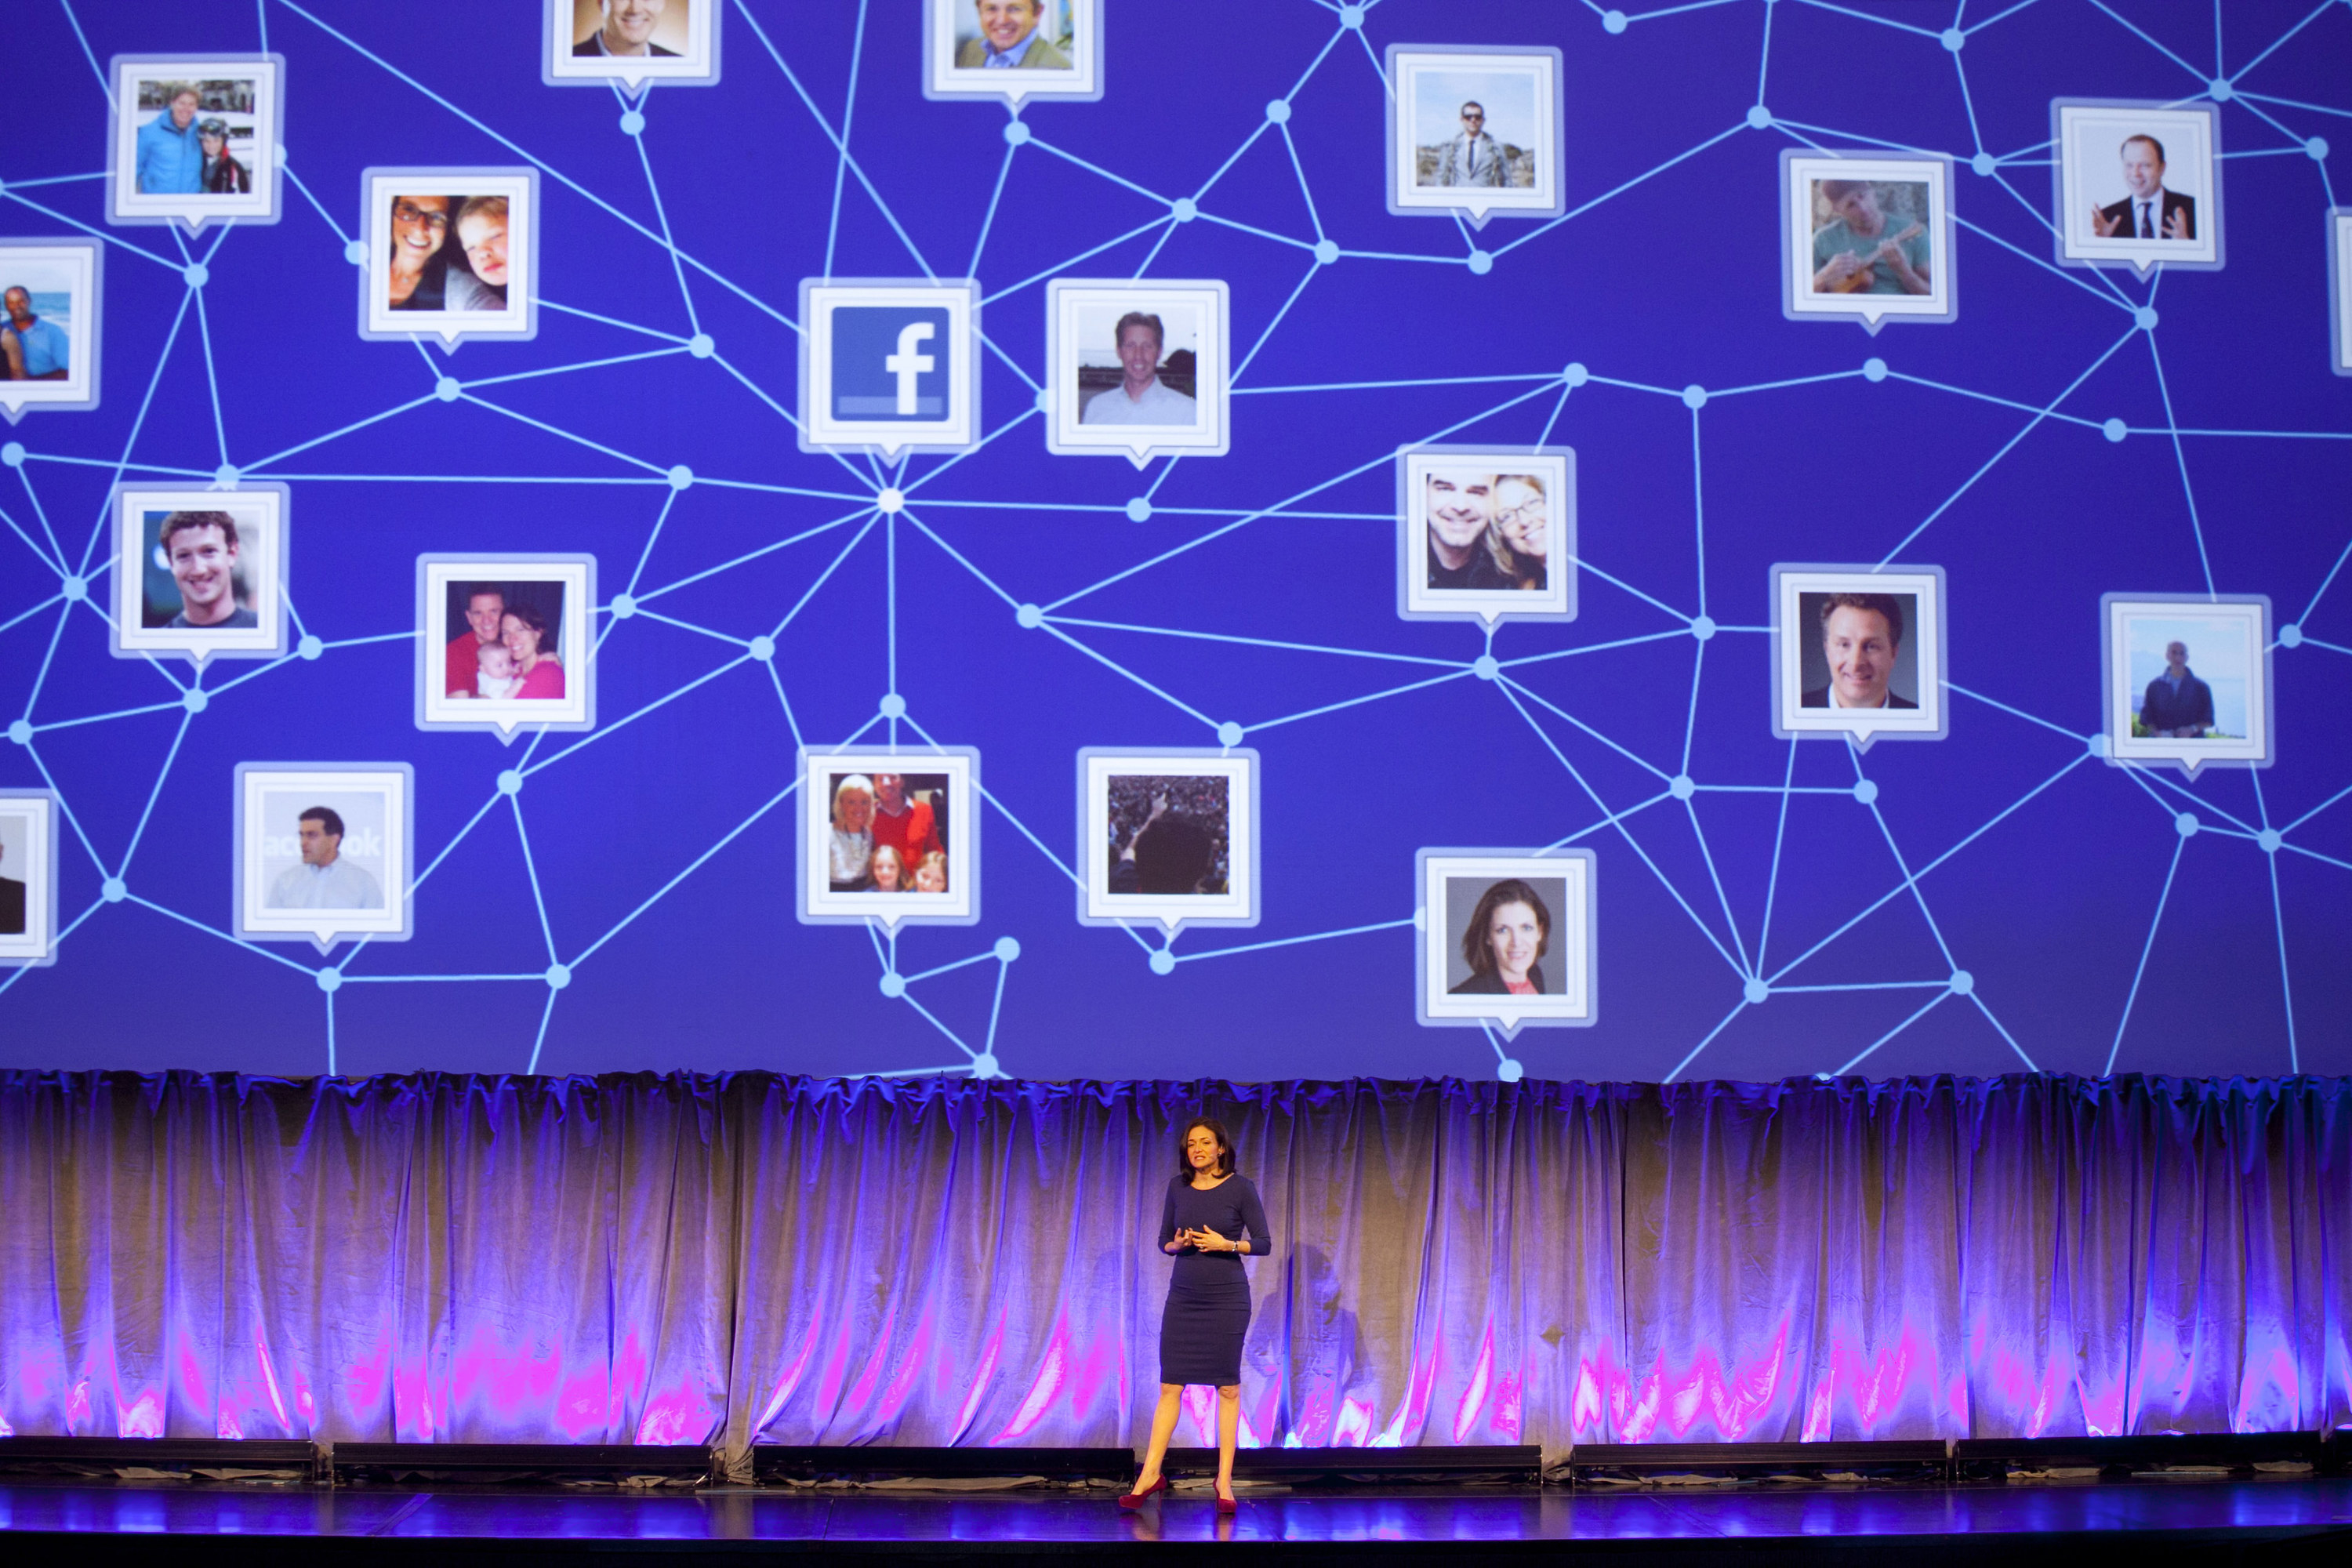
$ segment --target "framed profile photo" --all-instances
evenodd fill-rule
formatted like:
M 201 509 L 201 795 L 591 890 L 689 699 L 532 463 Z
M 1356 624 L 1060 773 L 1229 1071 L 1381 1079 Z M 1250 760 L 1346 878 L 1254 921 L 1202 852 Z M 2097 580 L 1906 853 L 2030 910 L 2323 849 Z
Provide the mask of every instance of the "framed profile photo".
M 2327 217 L 2330 265 L 2329 275 L 2331 362 L 2336 374 L 2352 376 L 2352 207 L 2332 209 Z
M 1477 618 L 1490 625 L 1505 618 L 1573 619 L 1576 614 L 1575 453 L 1565 447 L 1521 447 L 1436 445 L 1403 449 L 1397 457 L 1399 615 L 1405 619 Z
M 1160 452 L 1223 456 L 1229 447 L 1227 381 L 1230 363 L 1228 294 L 1224 281 L 1056 279 L 1047 285 L 1047 368 L 1052 379 L 1047 449 L 1057 454 L 1117 454 L 1128 457 L 1139 468 Z
M 1092 926 L 1158 921 L 1172 931 L 1188 923 L 1253 927 L 1259 919 L 1258 754 L 1251 748 L 1140 751 L 1090 747 L 1078 752 L 1081 831 L 1079 921 Z
M 1774 732 L 1781 740 L 1824 734 L 1846 738 L 1860 751 L 1883 738 L 1942 739 L 1948 733 L 1946 669 L 1945 588 L 1942 568 L 1778 564 L 1771 568 Z
M 2109 595 L 2102 596 L 2104 709 L 2108 761 L 2115 764 L 2176 763 L 2192 776 L 2204 766 L 2266 767 L 2273 761 L 2271 606 L 2266 595 Z
M 467 338 L 528 339 L 535 336 L 538 263 L 538 173 L 531 169 L 372 168 L 362 172 L 363 225 L 368 260 L 362 275 L 361 337 L 391 342 L 432 335 L 452 344 Z
M 1103 96 L 1103 0 L 923 0 L 925 96 L 933 99 L 995 98 L 1017 106 L 1025 98 L 1093 101 Z
M 719 78 L 719 17 L 724 0 L 544 0 L 543 79 L 550 86 L 617 84 L 634 96 L 653 81 L 675 85 L 714 85 Z
M 595 710 L 593 625 L 596 608 L 594 557 L 578 554 L 446 554 L 418 557 L 415 721 L 419 730 L 493 731 L 510 742 L 519 729 L 579 731 L 593 728 Z
M 281 95 L 285 61 L 275 53 L 196 56 L 116 56 L 110 64 L 113 107 L 109 146 L 109 219 L 118 225 L 183 223 L 194 231 L 209 220 L 235 218 L 245 224 L 275 224 L 280 219 Z
M 99 405 L 100 330 L 103 243 L 98 239 L 0 238 L 0 412 L 13 424 L 31 408 L 85 410 Z
M 923 747 L 895 750 L 872 748 L 804 749 L 801 752 L 799 917 L 803 923 L 971 924 L 979 921 L 980 837 L 976 805 L 979 757 L 974 749 Z
M 1587 1026 L 1597 1021 L 1596 852 L 1586 847 L 1545 852 L 1433 848 L 1416 852 L 1416 988 L 1420 1023 L 1434 1026 L 1492 1026 L 1507 1037 L 1524 1026 Z
M 142 484 L 121 484 L 113 496 L 112 652 L 121 658 L 177 652 L 200 664 L 210 658 L 282 658 L 289 650 L 287 605 L 289 497 L 285 484 L 253 482 L 229 491 Z
M 2073 266 L 2128 265 L 2144 273 L 2157 264 L 2185 269 L 2218 269 L 2223 265 L 2220 106 L 2210 103 L 2169 106 L 2151 101 L 2061 99 L 2052 104 L 2059 261 Z
M 1389 209 L 1393 215 L 1458 216 L 1478 227 L 1496 216 L 1551 218 L 1565 211 L 1561 163 L 1564 135 L 1560 58 L 1558 48 L 1396 44 L 1385 51 L 1391 94 L 1388 130 Z
M 1791 148 L 1782 153 L 1784 314 L 1790 320 L 1857 321 L 1874 335 L 1888 320 L 1948 322 L 1957 319 L 1951 159 L 1940 157 L 1893 156 L 1860 152 L 1830 154 Z
M 58 871 L 56 849 L 57 800 L 49 791 L 0 790 L 0 969 L 53 964 L 58 939 Z
M 240 939 L 257 941 L 310 940 L 324 953 L 340 940 L 404 941 L 410 936 L 413 871 L 413 772 L 405 763 L 245 763 L 235 772 L 234 932 Z
M 973 447 L 980 438 L 979 287 L 970 280 L 806 279 L 800 289 L 800 443 L 803 450 L 873 449 L 893 458 L 902 451 L 957 451 Z

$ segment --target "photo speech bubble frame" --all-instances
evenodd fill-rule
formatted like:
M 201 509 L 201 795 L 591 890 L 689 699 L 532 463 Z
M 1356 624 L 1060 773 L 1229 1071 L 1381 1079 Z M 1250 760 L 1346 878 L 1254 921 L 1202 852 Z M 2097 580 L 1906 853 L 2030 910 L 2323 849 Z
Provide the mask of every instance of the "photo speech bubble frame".
M 583 553 L 436 553 L 416 558 L 417 623 L 415 722 L 419 731 L 490 732 L 509 746 L 519 733 L 536 731 L 584 731 L 595 728 L 596 644 L 592 633 L 597 613 L 595 556 Z M 443 689 L 444 652 L 452 637 L 443 608 L 449 585 L 475 578 L 562 582 L 565 590 L 565 613 L 557 643 L 565 675 L 565 696 L 556 700 L 450 700 Z
M 206 222 L 233 220 L 246 226 L 278 224 L 282 216 L 285 58 L 275 52 L 192 55 L 116 55 L 110 59 L 108 78 L 111 99 L 108 135 L 107 221 L 120 226 L 182 224 L 192 233 L 199 232 Z M 148 195 L 136 189 L 137 97 L 133 83 L 147 77 L 178 79 L 232 79 L 249 75 L 256 79 L 254 142 L 267 155 L 255 157 L 251 190 L 244 195 Z
M 1088 747 L 1076 752 L 1079 846 L 1075 860 L 1082 874 L 1076 900 L 1078 923 L 1093 926 L 1160 925 L 1171 940 L 1186 926 L 1255 927 L 1260 921 L 1262 874 L 1259 752 L 1254 748 L 1139 748 Z M 1223 895 L 1111 894 L 1108 890 L 1109 870 L 1108 785 L 1111 776 L 1136 773 L 1225 777 L 1228 781 L 1228 892 Z
M 954 65 L 956 13 L 971 0 L 925 0 L 923 83 L 924 97 L 933 100 L 999 100 L 1017 114 L 1024 100 L 1035 99 L 1066 101 L 1097 101 L 1104 96 L 1106 49 L 1104 42 L 1105 6 L 1102 0 L 1066 0 L 1072 20 L 1073 55 L 1069 70 L 962 68 Z
M 874 451 L 891 460 L 903 453 L 950 453 L 973 449 L 981 439 L 981 289 L 971 279 L 807 279 L 800 285 L 799 383 L 799 446 L 803 451 Z M 943 309 L 949 312 L 949 337 L 960 357 L 960 366 L 949 380 L 949 410 L 940 420 L 864 420 L 835 418 L 832 413 L 835 313 L 844 307 Z
M 1949 718 L 1946 582 L 1941 566 L 1777 563 L 1770 567 L 1772 731 L 1778 739 L 1833 738 L 1848 740 L 1858 752 L 1866 752 L 1878 740 L 1941 740 L 1948 738 Z M 1848 717 L 1866 710 L 1802 708 L 1801 638 L 1810 634 L 1801 626 L 1798 606 L 1801 594 L 1872 592 L 1915 595 L 1920 609 L 1905 633 L 1916 649 L 1918 691 L 1916 710 L 1871 710 L 1883 717 Z
M 2220 270 L 2225 266 L 2221 107 L 2217 104 L 2180 104 L 2154 100 L 2061 98 L 2051 102 L 2052 179 L 2057 260 L 2063 266 L 2082 268 L 2128 266 L 2144 277 L 2158 265 L 2175 270 Z M 2091 203 L 2083 184 L 2084 172 L 2074 160 L 2072 136 L 2098 121 L 2114 121 L 2111 129 L 2126 135 L 2143 131 L 2164 139 L 2167 125 L 2185 125 L 2191 120 L 2202 121 L 2204 159 L 2198 169 L 2206 189 L 2199 197 L 2198 237 L 2186 246 L 2171 241 L 2129 237 L 2099 238 L 2086 234 L 2083 214 Z M 2178 151 L 2178 130 L 2165 146 L 2168 155 Z
M 359 227 L 366 255 L 360 267 L 359 336 L 369 342 L 437 340 L 449 351 L 468 340 L 527 341 L 537 336 L 541 246 L 539 173 L 535 168 L 372 166 L 362 172 L 362 214 Z M 505 195 L 509 202 L 509 280 L 508 308 L 502 311 L 399 311 L 383 303 L 389 292 L 390 197 L 402 192 L 454 195 Z M 454 210 L 445 246 L 458 245 Z
M 2352 377 L 2352 205 L 2331 208 L 2326 217 L 2329 249 L 2330 355 L 2332 367 L 2337 375 Z
M 1489 1027 L 1507 1040 L 1527 1026 L 1586 1027 L 1597 1023 L 1599 1016 L 1597 852 L 1586 847 L 1538 851 L 1524 849 L 1422 848 L 1415 853 L 1415 993 L 1418 1021 L 1426 1027 Z M 1562 980 L 1574 979 L 1558 992 L 1533 998 L 1501 995 L 1454 996 L 1446 989 L 1445 881 L 1455 877 L 1498 880 L 1515 877 L 1563 878 L 1570 890 L 1565 908 L 1556 911 L 1549 952 L 1562 960 Z M 1578 963 L 1572 971 L 1565 961 L 1572 955 Z
M 1230 447 L 1230 318 L 1228 288 L 1222 279 L 1091 279 L 1059 278 L 1048 281 L 1046 292 L 1047 353 L 1046 431 L 1048 450 L 1056 455 L 1125 457 L 1139 470 L 1160 455 L 1223 456 Z M 1080 309 L 1122 306 L 1160 310 L 1178 305 L 1208 312 L 1196 356 L 1195 403 L 1202 417 L 1191 432 L 1171 426 L 1087 426 L 1081 424 L 1082 406 L 1065 406 L 1064 391 L 1076 376 L 1075 320 Z
M 289 651 L 290 491 L 287 484 L 272 481 L 241 481 L 233 490 L 127 482 L 117 486 L 112 504 L 113 570 L 110 649 L 116 658 L 142 658 L 178 653 L 200 668 L 211 659 L 281 658 Z M 248 630 L 148 628 L 140 625 L 147 542 L 142 514 L 150 510 L 247 510 L 264 512 L 261 558 L 251 573 L 257 626 Z M 254 538 L 239 518 L 238 553 L 247 561 Z
M 691 87 L 715 86 L 720 79 L 721 15 L 729 0 L 696 0 L 688 15 L 689 48 L 675 59 L 649 57 L 641 59 L 604 56 L 575 58 L 572 53 L 572 0 L 544 0 L 542 81 L 555 87 L 603 87 L 616 83 L 632 99 L 641 98 L 651 83 Z
M 2179 765 L 2192 781 L 2205 768 L 2268 768 L 2275 760 L 2273 606 L 2267 595 L 2144 594 L 2117 592 L 2103 595 L 2100 601 L 2102 715 L 2106 763 L 2111 766 Z M 2141 694 L 2131 689 L 2127 642 L 2130 618 L 2140 614 L 2171 619 L 2210 620 L 2218 626 L 2229 624 L 2248 637 L 2248 737 L 2232 742 L 2133 737 L 2130 732 L 2135 700 Z
M 1871 152 L 1788 148 L 1781 152 L 1783 315 L 1790 321 L 1858 322 L 1874 337 L 1891 321 L 1949 324 L 1958 318 L 1956 225 L 1953 214 L 1954 163 L 1948 156 L 1910 155 L 1896 157 Z M 1929 193 L 1931 291 L 1928 296 L 1856 294 L 1815 295 L 1812 291 L 1811 186 L 1813 181 L 1830 178 L 1927 184 Z
M 0 817 L 20 817 L 27 824 L 23 864 L 0 858 L 0 874 L 23 882 L 26 888 L 26 930 L 22 934 L 0 934 L 0 969 L 47 967 L 58 962 L 60 875 L 56 830 L 62 807 L 55 790 L 10 788 L 0 791 Z
M 247 763 L 236 765 L 233 790 L 233 932 L 239 940 L 252 942 L 309 941 L 324 955 L 343 940 L 361 937 L 370 942 L 408 941 L 413 933 L 414 833 L 414 769 L 405 763 Z M 272 791 L 383 792 L 386 796 L 385 828 L 387 835 L 383 910 L 312 910 L 268 912 L 257 817 L 266 795 Z
M 73 269 L 77 280 L 69 290 L 79 304 L 67 332 L 68 353 L 72 363 L 65 382 L 0 381 L 0 414 L 13 425 L 32 410 L 86 411 L 100 406 L 104 244 L 101 239 L 47 237 L 0 237 L 0 287 L 6 286 L 9 258 Z
M 1515 447 L 1433 444 L 1398 448 L 1395 465 L 1397 510 L 1397 614 L 1402 620 L 1475 621 L 1492 626 L 1507 620 L 1573 621 L 1578 613 L 1576 471 L 1574 449 L 1562 446 Z M 1442 469 L 1483 467 L 1490 463 L 1497 473 L 1537 473 L 1545 478 L 1552 538 L 1546 560 L 1547 586 L 1543 591 L 1433 589 L 1426 585 L 1424 497 L 1428 474 Z
M 879 747 L 853 745 L 837 747 L 801 747 L 797 755 L 800 802 L 796 816 L 797 861 L 795 878 L 798 919 L 803 924 L 880 924 L 891 931 L 905 925 L 969 926 L 979 922 L 982 837 L 978 815 L 980 753 L 975 748 L 939 746 Z M 942 773 L 949 775 L 949 821 L 958 847 L 950 850 L 950 887 L 947 893 L 833 893 L 828 870 L 831 795 L 817 775 L 836 772 Z
M 1393 216 L 1461 216 L 1475 230 L 1496 217 L 1549 219 L 1562 216 L 1566 210 L 1564 172 L 1565 121 L 1561 50 L 1549 46 L 1495 47 L 1475 45 L 1390 44 L 1385 53 L 1386 76 L 1391 89 L 1386 130 L 1387 206 Z M 1420 76 L 1423 73 L 1480 71 L 1532 73 L 1537 86 L 1536 115 L 1550 143 L 1538 151 L 1537 181 L 1528 192 L 1472 187 L 1423 187 L 1417 184 L 1416 148 L 1410 129 Z

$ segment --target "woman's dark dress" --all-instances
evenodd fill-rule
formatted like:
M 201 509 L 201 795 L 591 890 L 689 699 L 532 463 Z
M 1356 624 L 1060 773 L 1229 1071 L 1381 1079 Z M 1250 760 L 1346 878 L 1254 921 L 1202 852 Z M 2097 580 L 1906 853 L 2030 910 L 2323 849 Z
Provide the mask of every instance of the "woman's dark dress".
M 1204 1252 L 1189 1246 L 1176 1255 L 1160 1334 L 1161 1383 L 1228 1386 L 1239 1384 L 1241 1352 L 1250 1314 L 1250 1293 L 1241 1253 Z M 1271 1253 L 1272 1242 L 1260 1196 L 1248 1178 L 1234 1174 L 1212 1189 L 1197 1189 L 1182 1177 L 1171 1180 L 1159 1236 L 1163 1252 L 1180 1230 L 1207 1229 L 1234 1241 L 1247 1234 L 1253 1258 Z

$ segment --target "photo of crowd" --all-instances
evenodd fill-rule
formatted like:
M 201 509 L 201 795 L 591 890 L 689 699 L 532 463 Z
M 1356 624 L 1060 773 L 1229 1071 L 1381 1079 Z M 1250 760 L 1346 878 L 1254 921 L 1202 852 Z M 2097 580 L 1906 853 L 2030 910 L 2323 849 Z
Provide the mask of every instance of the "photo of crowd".
M 443 628 L 465 627 L 445 643 L 443 688 L 446 698 L 463 700 L 560 700 L 567 695 L 566 671 L 562 654 L 562 637 L 567 588 L 562 581 L 541 579 L 495 582 L 467 581 L 449 583 L 445 591 Z
M 821 773 L 831 803 L 827 873 L 828 889 L 833 893 L 945 894 L 950 890 L 950 775 L 943 773 L 832 772 Z
M 509 198 L 499 194 L 465 195 L 403 190 L 390 196 L 385 305 L 395 311 L 503 312 L 509 309 Z
M 1225 774 L 1180 775 L 1113 773 L 1108 778 L 1106 823 L 1109 852 L 1107 893 L 1222 897 L 1228 892 L 1231 875 L 1231 778 Z

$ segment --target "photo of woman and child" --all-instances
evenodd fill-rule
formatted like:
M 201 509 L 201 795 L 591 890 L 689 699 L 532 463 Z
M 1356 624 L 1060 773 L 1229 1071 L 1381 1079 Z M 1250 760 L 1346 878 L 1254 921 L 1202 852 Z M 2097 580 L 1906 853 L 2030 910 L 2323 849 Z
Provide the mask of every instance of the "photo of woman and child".
M 904 774 L 878 772 L 825 774 L 832 805 L 828 852 L 828 886 L 832 892 L 946 894 L 950 887 L 946 816 L 950 779 L 948 774 Z
M 503 312 L 508 309 L 509 202 L 504 195 L 465 195 L 401 193 L 391 197 L 387 305 L 394 310 Z
M 1426 587 L 1433 590 L 1513 591 L 1545 592 L 1551 536 L 1544 477 L 1528 473 L 1501 473 L 1449 467 L 1429 470 L 1424 480 L 1423 505 L 1426 527 Z

